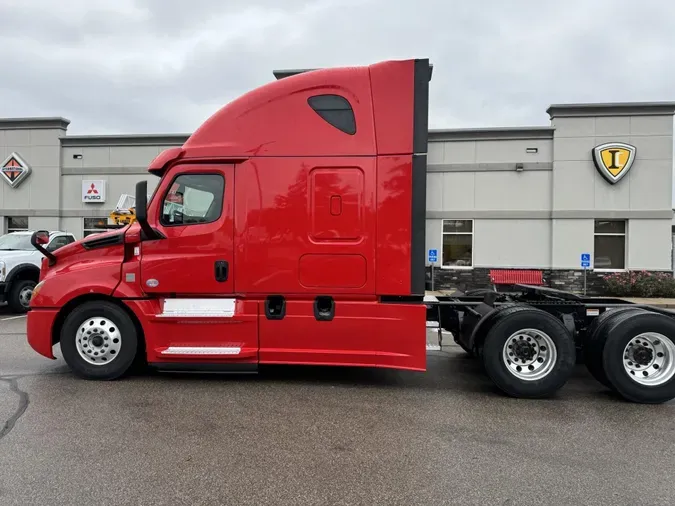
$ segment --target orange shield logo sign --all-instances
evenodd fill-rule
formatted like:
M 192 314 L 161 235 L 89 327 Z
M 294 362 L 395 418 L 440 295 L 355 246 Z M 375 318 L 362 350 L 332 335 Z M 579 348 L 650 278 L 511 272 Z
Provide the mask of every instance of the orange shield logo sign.
M 627 174 L 635 160 L 636 148 L 631 145 L 623 143 L 607 143 L 595 147 L 593 151 L 593 160 L 597 170 L 609 183 L 615 184 Z
M 31 173 L 31 170 L 27 163 L 16 153 L 12 153 L 9 157 L 6 158 L 0 167 L 0 174 L 7 184 L 14 188 L 18 187 L 21 182 Z

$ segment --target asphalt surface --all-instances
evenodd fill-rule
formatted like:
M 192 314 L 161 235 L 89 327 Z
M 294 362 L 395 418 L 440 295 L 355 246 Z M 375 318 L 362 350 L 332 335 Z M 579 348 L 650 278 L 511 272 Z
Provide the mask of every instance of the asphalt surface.
M 115 382 L 89 382 L 75 379 L 60 360 L 51 361 L 34 354 L 25 341 L 25 319 L 0 314 L 0 505 L 285 505 L 519 505 L 675 505 L 675 480 L 671 478 L 675 462 L 675 404 L 644 406 L 627 403 L 613 396 L 581 369 L 555 399 L 532 401 L 510 399 L 497 392 L 475 363 L 454 346 L 443 352 L 429 351 L 427 373 L 321 368 L 276 368 L 257 376 L 140 375 Z

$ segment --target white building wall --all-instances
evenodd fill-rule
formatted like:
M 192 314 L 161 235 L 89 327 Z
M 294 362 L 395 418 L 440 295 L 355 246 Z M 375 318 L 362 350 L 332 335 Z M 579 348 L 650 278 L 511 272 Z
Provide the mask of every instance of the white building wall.
M 474 223 L 474 267 L 534 268 L 543 269 L 551 266 L 551 227 L 550 220 L 544 219 L 476 219 Z

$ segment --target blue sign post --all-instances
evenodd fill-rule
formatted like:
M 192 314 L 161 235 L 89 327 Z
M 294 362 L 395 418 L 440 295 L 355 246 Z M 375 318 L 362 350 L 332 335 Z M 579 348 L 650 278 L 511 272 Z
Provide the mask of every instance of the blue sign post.
M 434 265 L 438 260 L 438 253 L 436 249 L 429 249 L 428 252 L 428 260 L 431 265 L 431 290 L 434 291 Z
M 587 274 L 587 269 L 590 268 L 591 258 L 591 257 L 590 253 L 582 253 L 581 256 L 581 266 L 584 272 L 584 287 L 583 292 L 585 296 L 586 294 L 587 280 L 586 272 Z

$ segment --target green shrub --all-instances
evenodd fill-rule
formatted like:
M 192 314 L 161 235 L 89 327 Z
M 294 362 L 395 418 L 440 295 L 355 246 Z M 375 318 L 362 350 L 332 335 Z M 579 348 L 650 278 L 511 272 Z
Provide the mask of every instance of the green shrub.
M 628 271 L 610 274 L 603 277 L 605 282 L 608 295 L 623 297 L 666 298 L 675 298 L 675 279 L 671 273 L 653 273 L 646 271 Z

